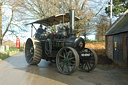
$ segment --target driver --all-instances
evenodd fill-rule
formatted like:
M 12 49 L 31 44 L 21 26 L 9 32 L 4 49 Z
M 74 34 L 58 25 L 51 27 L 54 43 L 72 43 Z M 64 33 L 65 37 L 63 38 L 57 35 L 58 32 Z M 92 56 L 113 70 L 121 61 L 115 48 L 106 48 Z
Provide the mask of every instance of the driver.
M 37 31 L 37 33 L 42 34 L 44 31 L 42 25 L 40 25 Z
M 43 30 L 43 29 L 42 25 L 40 25 L 36 32 L 36 33 L 35 37 L 39 39 L 41 39 L 41 34 L 42 34 L 47 31 Z

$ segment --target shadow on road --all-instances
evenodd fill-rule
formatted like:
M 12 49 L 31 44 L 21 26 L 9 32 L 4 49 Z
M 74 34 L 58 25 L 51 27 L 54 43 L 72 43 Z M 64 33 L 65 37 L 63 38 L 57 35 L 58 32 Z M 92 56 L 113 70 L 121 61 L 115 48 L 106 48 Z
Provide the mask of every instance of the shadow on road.
M 117 74 L 111 75 L 116 72 L 112 71 L 106 71 L 98 69 L 96 69 L 93 71 L 89 73 L 85 72 L 82 72 L 78 70 L 74 73 L 71 75 L 64 75 L 60 73 L 59 72 L 56 67 L 56 65 L 50 62 L 44 61 L 46 60 L 41 60 L 41 62 L 37 65 L 29 65 L 27 64 L 25 59 L 24 54 L 25 53 L 21 52 L 11 57 L 4 60 L 5 61 L 0 62 L 0 72 L 3 70 L 4 74 L 0 73 L 0 80 L 1 79 L 2 79 L 1 75 L 5 76 L 8 75 L 6 82 L 11 82 L 15 83 L 12 85 L 19 85 L 16 83 L 21 82 L 20 85 L 124 85 L 128 84 L 127 80 L 122 80 L 118 81 L 119 77 L 116 78 L 115 75 Z M 6 84 L 6 83 L 1 80 L 0 81 L 0 82 L 2 81 L 3 82 L 2 84 L 0 83 L 0 85 L 4 84 L 9 85 L 11 84 Z

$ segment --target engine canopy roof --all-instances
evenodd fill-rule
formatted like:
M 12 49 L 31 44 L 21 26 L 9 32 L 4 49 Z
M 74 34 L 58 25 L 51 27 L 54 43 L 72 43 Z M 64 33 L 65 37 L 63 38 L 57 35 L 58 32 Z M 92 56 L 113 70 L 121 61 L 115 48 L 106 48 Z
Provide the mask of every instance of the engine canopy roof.
M 59 15 L 55 15 L 50 17 L 39 20 L 37 20 L 37 21 L 30 23 L 29 24 L 42 24 L 46 26 L 58 25 L 57 24 L 63 23 L 64 20 L 64 23 L 70 22 L 70 18 L 69 18 L 70 16 L 69 16 L 69 13 L 66 13 L 66 14 L 59 14 Z M 77 21 L 80 20 L 80 18 L 75 16 L 75 21 Z M 28 25 L 28 24 L 27 25 Z

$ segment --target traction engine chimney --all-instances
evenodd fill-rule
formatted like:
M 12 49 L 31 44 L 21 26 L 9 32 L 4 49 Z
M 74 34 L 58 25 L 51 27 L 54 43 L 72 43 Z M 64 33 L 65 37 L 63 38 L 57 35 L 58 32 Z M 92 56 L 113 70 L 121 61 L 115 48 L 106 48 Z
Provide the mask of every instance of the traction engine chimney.
M 70 18 L 69 16 L 70 22 L 70 34 L 73 35 L 74 33 L 74 25 L 75 17 L 75 13 L 74 9 L 70 9 L 69 12 L 69 14 Z

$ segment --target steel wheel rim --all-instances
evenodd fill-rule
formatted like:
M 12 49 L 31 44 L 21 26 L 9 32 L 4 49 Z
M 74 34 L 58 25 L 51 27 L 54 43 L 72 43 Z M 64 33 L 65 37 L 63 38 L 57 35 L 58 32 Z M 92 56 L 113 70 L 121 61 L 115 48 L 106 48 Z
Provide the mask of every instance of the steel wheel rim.
M 88 72 L 91 71 L 96 67 L 97 63 L 97 57 L 96 53 L 92 50 L 88 48 L 83 49 L 89 52 L 87 53 L 90 53 L 90 56 L 88 56 L 89 58 L 84 60 L 80 60 L 83 62 L 85 63 L 80 63 L 79 68 L 83 70 L 84 71 Z
M 76 70 L 77 66 L 76 62 L 77 60 L 76 59 L 76 55 L 73 51 L 72 49 L 66 47 L 62 49 L 58 52 L 56 60 L 57 67 L 59 71 L 63 74 L 70 74 L 74 72 Z M 78 57 L 78 56 L 77 55 L 77 57 Z
M 25 47 L 25 56 L 28 63 L 31 63 L 33 60 L 34 52 L 34 48 L 33 44 L 31 40 L 28 40 Z

